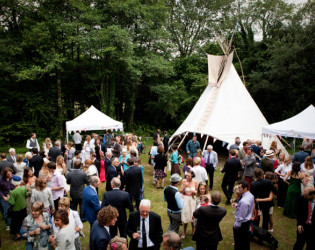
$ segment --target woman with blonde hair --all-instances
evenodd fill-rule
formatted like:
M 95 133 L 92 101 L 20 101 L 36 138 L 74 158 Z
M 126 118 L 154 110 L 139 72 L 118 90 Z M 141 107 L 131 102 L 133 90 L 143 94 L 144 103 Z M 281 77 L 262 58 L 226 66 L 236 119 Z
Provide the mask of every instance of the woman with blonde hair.
M 16 158 L 16 163 L 13 163 L 14 171 L 15 171 L 15 175 L 20 176 L 18 177 L 23 178 L 24 170 L 26 168 L 26 164 L 27 163 L 23 162 L 23 156 L 22 154 L 18 154 Z
M 193 159 L 193 160 L 197 157 L 199 157 L 201 160 L 200 166 L 205 167 L 206 167 L 205 159 L 203 158 L 202 151 L 201 149 L 198 149 L 196 155 Z
M 122 237 L 115 236 L 109 243 L 107 247 L 107 250 L 128 250 L 127 243 L 127 239 Z
M 46 185 L 50 187 L 51 177 L 52 179 L 52 174 L 51 174 L 47 165 L 50 162 L 44 162 L 43 166 L 39 172 L 38 178 L 41 178 L 48 184 Z
M 91 137 L 92 136 L 88 135 L 86 137 L 85 143 L 84 141 L 83 149 L 85 153 L 84 156 L 85 154 L 85 158 L 83 159 L 90 159 L 91 148 L 90 145 Z
M 45 152 L 45 155 L 48 156 L 49 151 L 50 147 L 48 147 L 52 145 L 52 143 L 51 139 L 47 137 L 43 143 L 43 148 Z
M 88 159 L 84 161 L 85 165 L 85 170 L 84 170 L 86 173 L 88 177 L 97 176 L 98 176 L 98 171 L 95 165 L 94 165 L 92 160 Z
M 66 165 L 64 161 L 64 157 L 60 155 L 58 157 L 57 155 L 56 162 L 56 170 L 60 172 L 63 175 L 67 174 L 66 173 Z
M 31 204 L 32 204 L 37 201 L 41 201 L 44 205 L 44 212 L 45 212 L 51 215 L 52 214 L 54 213 L 54 205 L 51 188 L 47 187 L 47 184 L 45 180 L 41 178 L 38 178 L 35 183 L 35 188 L 32 192 L 31 199 Z

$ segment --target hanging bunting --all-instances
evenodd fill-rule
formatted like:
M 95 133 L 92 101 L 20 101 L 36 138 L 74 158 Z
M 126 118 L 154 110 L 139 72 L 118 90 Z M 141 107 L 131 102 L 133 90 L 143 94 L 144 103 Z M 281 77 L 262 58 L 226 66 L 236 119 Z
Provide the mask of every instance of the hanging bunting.
M 201 138 L 202 138 L 204 134 L 201 134 Z
M 213 144 L 216 140 L 216 138 L 213 138 Z

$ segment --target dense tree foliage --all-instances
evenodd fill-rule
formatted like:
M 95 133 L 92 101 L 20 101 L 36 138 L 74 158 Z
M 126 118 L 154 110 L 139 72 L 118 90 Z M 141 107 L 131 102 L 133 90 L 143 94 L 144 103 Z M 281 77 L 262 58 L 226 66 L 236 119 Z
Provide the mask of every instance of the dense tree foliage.
M 293 115 L 312 103 L 315 95 L 313 86 L 314 72 L 314 0 L 309 0 L 304 6 L 288 5 L 284 0 L 259 0 L 255 1 L 223 0 L 200 1 L 190 0 L 96 0 L 44 0 L 6 1 L 2 0 L 0 12 L 0 88 L 2 95 L 1 101 L 0 134 L 1 144 L 23 141 L 34 130 L 41 136 L 50 135 L 54 137 L 64 133 L 64 121 L 72 119 L 92 104 L 113 118 L 123 121 L 128 130 L 147 130 L 154 127 L 174 129 L 183 121 L 199 97 L 207 83 L 207 68 L 206 53 L 223 54 L 216 41 L 217 36 L 229 38 L 238 23 L 233 40 L 233 45 L 240 59 L 234 58 L 234 62 L 241 76 L 240 61 L 243 68 L 247 87 L 269 122 L 273 122 Z

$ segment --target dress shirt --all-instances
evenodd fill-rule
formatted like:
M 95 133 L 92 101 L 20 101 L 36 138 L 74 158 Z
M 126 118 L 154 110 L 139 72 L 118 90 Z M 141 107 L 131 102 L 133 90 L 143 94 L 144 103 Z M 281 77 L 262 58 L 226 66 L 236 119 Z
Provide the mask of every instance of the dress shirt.
M 195 173 L 195 177 L 192 179 L 194 179 L 199 182 L 198 183 L 202 182 L 206 182 L 208 179 L 208 175 L 204 167 L 198 166 L 194 166 L 194 167 L 190 169 Z
M 75 144 L 81 144 L 82 140 L 82 136 L 78 133 L 75 133 L 72 138 L 73 138 Z
M 182 198 L 181 199 L 181 194 L 178 192 L 175 195 L 175 197 L 176 203 L 179 209 L 180 209 L 179 211 L 175 211 L 175 212 L 169 209 L 166 209 L 170 212 L 175 213 L 181 213 L 181 209 L 183 208 L 184 204 L 184 202 Z M 178 191 L 178 189 L 177 187 L 170 185 L 170 187 Z M 166 199 L 163 191 L 163 200 L 166 201 Z
M 110 236 L 110 228 L 108 226 L 104 226 L 104 227 Z
M 248 191 L 242 195 L 241 199 L 238 204 L 235 215 L 235 219 L 234 227 L 237 228 L 241 227 L 241 224 L 250 220 L 251 218 L 254 206 L 254 196 Z
M 30 149 L 34 148 L 30 146 L 30 140 L 34 140 L 30 138 L 30 139 L 27 140 L 26 148 Z M 36 138 L 35 140 L 38 151 L 40 151 L 40 147 Z
M 147 241 L 147 247 L 151 247 L 154 246 L 154 243 L 150 240 L 149 235 L 149 216 L 144 220 L 145 226 L 146 235 Z M 139 239 L 138 248 L 142 248 L 142 240 L 143 242 L 142 235 L 142 219 L 143 219 L 141 215 L 140 217 L 140 233 L 141 235 Z
M 97 194 L 96 188 L 94 186 L 90 185 L 90 186 L 95 192 Z
M 63 177 L 59 171 L 57 170 L 56 169 L 52 175 L 52 177 L 50 187 L 53 188 L 59 187 L 63 187 L 63 189 L 57 190 L 52 190 L 53 200 L 58 200 L 56 199 L 64 197 L 64 187 L 65 185 Z

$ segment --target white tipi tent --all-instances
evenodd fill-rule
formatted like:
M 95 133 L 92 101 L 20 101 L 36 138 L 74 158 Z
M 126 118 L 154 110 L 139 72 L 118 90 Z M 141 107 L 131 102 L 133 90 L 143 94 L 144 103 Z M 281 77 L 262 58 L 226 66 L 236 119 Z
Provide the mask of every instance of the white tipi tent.
M 242 141 L 249 139 L 262 140 L 262 127 L 268 125 L 267 121 L 256 104 L 243 84 L 235 68 L 232 63 L 233 57 L 233 52 L 228 56 L 218 56 L 208 55 L 209 83 L 196 104 L 186 119 L 171 137 L 171 143 L 178 141 L 183 141 L 186 136 L 190 133 L 194 133 L 198 134 L 202 137 L 207 135 L 205 146 L 209 137 L 213 137 L 216 140 L 220 140 L 227 143 L 233 143 L 236 136 L 240 137 Z M 276 137 L 263 140 L 264 148 L 269 148 L 271 140 L 277 140 L 280 148 L 285 151 L 280 141 Z

